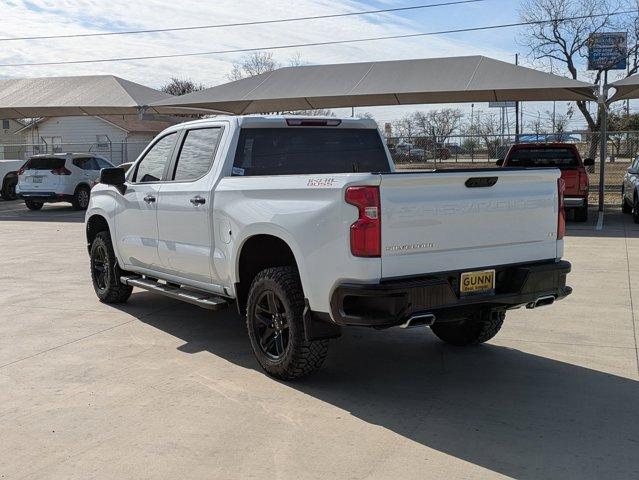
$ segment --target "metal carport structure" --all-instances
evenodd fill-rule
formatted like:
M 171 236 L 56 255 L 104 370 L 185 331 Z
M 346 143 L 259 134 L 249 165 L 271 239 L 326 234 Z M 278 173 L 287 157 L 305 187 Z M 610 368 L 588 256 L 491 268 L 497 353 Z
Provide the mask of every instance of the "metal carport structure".
M 610 87 L 614 87 L 616 91 L 609 101 L 609 102 L 613 102 L 621 100 L 639 99 L 639 75 L 634 75 L 612 83 L 611 82 Z
M 122 114 L 126 115 L 143 113 L 168 114 L 192 113 L 192 109 L 176 107 L 150 107 L 150 103 L 174 99 L 172 95 L 111 75 L 95 75 L 89 76 L 50 77 L 0 80 L 0 118 L 26 118 L 60 116 L 93 115 Z
M 327 108 L 440 103 L 506 101 L 596 100 L 594 85 L 481 56 L 457 57 L 288 67 L 181 96 L 152 103 L 153 108 L 172 106 L 211 109 L 236 114 L 243 114 Z

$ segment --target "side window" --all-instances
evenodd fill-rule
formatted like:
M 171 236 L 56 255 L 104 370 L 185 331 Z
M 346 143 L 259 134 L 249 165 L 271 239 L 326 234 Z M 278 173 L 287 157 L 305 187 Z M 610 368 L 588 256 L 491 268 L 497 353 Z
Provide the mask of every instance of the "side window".
M 100 170 L 100 168 L 95 158 L 91 157 L 92 158 L 88 158 L 85 164 L 85 169 L 94 171 L 96 170 Z
M 173 180 L 180 181 L 189 181 L 197 179 L 205 175 L 210 169 L 213 163 L 217 146 L 221 137 L 222 127 L 187 130 L 177 161 L 173 176 Z
M 167 163 L 170 159 L 176 137 L 176 133 L 172 133 L 163 137 L 153 145 L 139 163 L 133 178 L 134 182 L 144 183 L 147 182 L 156 182 L 161 180 Z
M 83 170 L 91 170 L 91 162 L 90 162 L 92 159 L 88 157 L 80 157 L 82 158 L 77 158 L 73 159 L 73 165 Z
M 114 166 L 111 164 L 107 161 L 101 158 L 97 157 L 95 159 L 98 165 L 98 169 L 107 168 L 111 168 Z

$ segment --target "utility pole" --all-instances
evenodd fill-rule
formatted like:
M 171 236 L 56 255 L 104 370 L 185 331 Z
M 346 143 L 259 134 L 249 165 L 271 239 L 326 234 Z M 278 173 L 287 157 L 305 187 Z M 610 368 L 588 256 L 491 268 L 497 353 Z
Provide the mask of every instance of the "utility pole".
M 519 101 L 515 101 L 515 143 L 519 143 L 520 127 L 519 112 L 520 110 L 519 105 Z M 518 65 L 518 61 L 519 55 L 515 53 L 515 65 Z
M 557 102 L 553 101 L 553 105 L 552 122 L 552 131 L 551 133 L 555 134 L 556 124 L 556 103 Z M 553 74 L 553 68 L 552 57 L 550 60 L 550 73 Z
M 471 134 L 474 130 L 474 103 L 472 103 L 471 106 Z

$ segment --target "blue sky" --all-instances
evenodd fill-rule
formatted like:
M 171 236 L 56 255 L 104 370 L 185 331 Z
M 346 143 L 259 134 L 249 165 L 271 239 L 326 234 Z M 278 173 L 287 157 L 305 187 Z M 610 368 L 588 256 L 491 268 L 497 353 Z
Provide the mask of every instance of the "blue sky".
M 385 35 L 403 34 L 516 22 L 519 1 L 487 0 L 482 2 L 379 15 L 370 15 L 259 26 L 98 38 L 5 42 L 0 50 L 0 63 L 14 63 L 177 53 L 239 48 Z M 54 2 L 39 0 L 0 0 L 0 36 L 7 37 L 41 34 L 87 33 L 113 30 L 175 27 L 314 15 L 441 2 L 443 0 L 385 0 L 381 1 L 327 0 L 218 0 L 212 2 L 197 0 L 148 0 L 137 2 L 126 0 L 58 0 Z M 522 54 L 521 63 L 527 66 L 526 51 L 516 43 L 517 28 L 506 29 L 344 45 L 278 50 L 274 55 L 284 65 L 293 55 L 300 55 L 305 62 L 314 64 L 480 54 L 512 62 L 517 51 Z M 157 88 L 173 76 L 187 77 L 211 86 L 227 81 L 226 76 L 241 55 L 228 55 L 59 66 L 9 67 L 0 70 L 1 77 L 49 76 L 95 74 L 113 74 Z M 411 110 L 433 108 L 426 105 L 407 108 L 368 108 L 381 122 L 389 121 Z M 545 104 L 529 106 L 531 112 L 551 108 Z M 487 110 L 487 106 L 477 104 L 476 108 Z M 461 109 L 470 110 L 470 105 L 462 105 Z

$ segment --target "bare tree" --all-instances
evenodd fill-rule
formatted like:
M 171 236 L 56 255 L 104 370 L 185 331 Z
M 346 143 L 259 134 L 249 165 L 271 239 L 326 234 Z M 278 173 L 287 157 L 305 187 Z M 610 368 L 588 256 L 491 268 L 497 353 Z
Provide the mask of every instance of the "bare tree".
M 203 84 L 194 82 L 193 80 L 186 78 L 182 78 L 172 77 L 170 81 L 161 87 L 161 91 L 172 95 L 179 96 L 202 90 L 206 88 Z
M 574 114 L 574 108 L 570 105 L 565 113 L 554 113 L 550 111 L 546 111 L 546 115 L 549 120 L 548 124 L 550 132 L 557 134 L 558 140 L 562 141 L 564 137 L 567 137 L 568 128 Z
M 538 111 L 538 116 L 529 122 L 528 127 L 532 133 L 533 132 L 538 138 L 541 135 L 546 135 L 547 131 L 541 118 L 541 115 Z
M 529 49 L 530 56 L 536 61 L 548 64 L 552 62 L 553 66 L 561 68 L 572 78 L 576 79 L 585 74 L 580 68 L 587 57 L 588 44 L 591 33 L 620 29 L 629 31 L 629 55 L 630 67 L 627 74 L 633 74 L 639 71 L 637 33 L 637 13 L 621 15 L 611 15 L 616 12 L 628 8 L 632 3 L 637 8 L 637 0 L 524 0 L 520 8 L 520 19 L 525 22 L 538 22 L 529 25 L 520 38 L 521 43 Z M 600 129 L 601 111 L 594 116 L 589 112 L 586 101 L 577 101 L 577 106 L 587 123 L 589 130 L 594 132 Z M 600 83 L 601 71 L 590 76 L 595 83 Z M 590 148 L 596 150 L 596 141 Z M 573 21 L 566 18 L 581 17 Z
M 398 119 L 392 122 L 392 129 L 395 137 L 406 137 L 409 139 L 417 135 L 418 130 L 414 119 L 414 115 L 406 114 Z
M 430 137 L 433 141 L 441 144 L 445 143 L 452 134 L 460 128 L 463 117 L 462 110 L 451 108 L 444 108 L 437 110 L 433 110 L 426 112 L 422 112 L 418 111 L 413 114 L 413 119 L 419 135 Z
M 272 71 L 282 66 L 273 56 L 272 52 L 256 52 L 245 57 L 237 63 L 234 63 L 231 73 L 227 75 L 230 81 L 234 81 Z M 334 116 L 333 112 L 328 109 L 305 109 L 307 110 L 276 112 L 263 112 L 270 113 L 291 114 L 307 116 Z M 300 54 L 296 53 L 289 61 L 289 66 L 302 66 L 304 62 Z
M 234 81 L 272 71 L 280 67 L 279 61 L 275 60 L 271 52 L 255 52 L 242 58 L 239 62 L 234 63 L 232 70 L 227 76 L 229 80 Z

